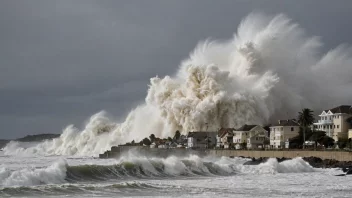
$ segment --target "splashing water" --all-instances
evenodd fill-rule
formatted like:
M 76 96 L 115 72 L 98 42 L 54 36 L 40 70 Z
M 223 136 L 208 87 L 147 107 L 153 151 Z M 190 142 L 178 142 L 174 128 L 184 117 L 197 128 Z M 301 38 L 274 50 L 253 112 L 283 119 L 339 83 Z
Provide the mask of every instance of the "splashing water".
M 143 178 L 147 179 L 158 178 L 166 178 L 210 176 L 229 176 L 237 174 L 266 174 L 312 172 L 317 171 L 301 158 L 297 158 L 280 163 L 275 159 L 270 159 L 266 162 L 259 165 L 242 165 L 247 160 L 239 158 L 232 159 L 227 157 L 216 158 L 212 157 L 203 158 L 193 155 L 182 157 L 171 156 L 166 158 L 162 158 L 154 157 L 150 158 L 139 155 L 126 155 L 112 163 L 103 165 L 95 164 L 90 164 L 68 165 L 67 161 L 63 159 L 56 161 L 51 165 L 46 167 L 21 168 L 17 170 L 12 170 L 8 167 L 0 167 L 0 194 L 3 187 L 26 186 L 34 186 L 52 184 L 62 184 L 93 181 L 122 180 Z
M 278 118 L 285 118 L 289 115 L 295 115 L 302 107 L 309 107 L 316 110 L 329 106 L 347 103 L 352 94 L 352 82 L 350 76 L 352 69 L 351 50 L 345 46 L 340 46 L 328 52 L 324 55 L 319 55 L 322 44 L 317 37 L 308 37 L 300 27 L 284 15 L 279 15 L 272 17 L 259 14 L 250 14 L 241 22 L 236 33 L 233 38 L 225 42 L 213 41 L 209 40 L 199 43 L 188 59 L 182 62 L 176 75 L 162 78 L 157 77 L 151 78 L 148 93 L 144 104 L 140 105 L 130 112 L 124 122 L 116 123 L 108 118 L 103 111 L 91 117 L 84 129 L 80 130 L 72 126 L 66 128 L 60 138 L 42 143 L 34 147 L 23 149 L 5 148 L 6 154 L 12 154 L 17 152 L 74 155 L 90 155 L 100 153 L 119 143 L 134 140 L 139 140 L 151 134 L 162 137 L 172 136 L 176 130 L 186 133 L 191 130 L 198 130 L 205 129 L 205 125 L 209 122 L 209 130 L 215 130 L 220 127 L 238 127 L 244 124 L 265 124 Z

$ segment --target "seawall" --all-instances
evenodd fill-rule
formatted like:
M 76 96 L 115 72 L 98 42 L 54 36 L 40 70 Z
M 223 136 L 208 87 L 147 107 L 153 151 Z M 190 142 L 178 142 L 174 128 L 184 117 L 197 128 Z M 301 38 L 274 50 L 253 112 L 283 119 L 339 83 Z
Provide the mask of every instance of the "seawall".
M 223 156 L 230 157 L 245 157 L 258 159 L 261 158 L 285 158 L 306 157 L 315 157 L 319 158 L 323 160 L 327 160 L 348 161 L 352 161 L 352 152 L 330 151 L 275 151 L 260 151 L 240 150 L 210 150 L 208 151 L 210 155 L 214 155 L 219 157 Z

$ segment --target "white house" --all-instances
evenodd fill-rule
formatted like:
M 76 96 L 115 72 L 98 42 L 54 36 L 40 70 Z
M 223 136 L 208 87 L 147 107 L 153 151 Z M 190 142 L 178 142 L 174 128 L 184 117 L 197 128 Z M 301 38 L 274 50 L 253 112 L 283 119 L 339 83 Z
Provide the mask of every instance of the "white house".
M 299 124 L 293 119 L 289 119 L 291 120 L 280 120 L 279 119 L 278 124 L 275 125 L 270 127 L 270 147 L 273 148 L 285 148 L 285 142 L 286 142 L 291 138 L 295 137 L 295 136 L 299 135 Z
M 189 132 L 187 136 L 187 147 L 190 148 L 210 148 L 215 147 L 217 138 L 216 139 L 218 132 Z
M 247 144 L 247 148 L 258 148 L 259 145 L 263 145 L 265 138 L 263 137 L 268 137 L 268 131 L 267 131 L 262 127 L 258 125 L 244 125 L 238 129 L 234 130 L 233 142 L 236 148 L 238 149 L 243 147 L 242 144 Z
M 315 129 L 323 131 L 325 131 L 327 135 L 334 139 L 336 142 L 340 138 L 348 138 L 348 131 L 351 127 L 351 125 L 349 121 L 348 123 L 348 119 L 352 117 L 352 110 L 351 105 L 343 105 L 327 110 L 325 110 L 319 115 L 320 119 L 315 123 L 314 124 Z

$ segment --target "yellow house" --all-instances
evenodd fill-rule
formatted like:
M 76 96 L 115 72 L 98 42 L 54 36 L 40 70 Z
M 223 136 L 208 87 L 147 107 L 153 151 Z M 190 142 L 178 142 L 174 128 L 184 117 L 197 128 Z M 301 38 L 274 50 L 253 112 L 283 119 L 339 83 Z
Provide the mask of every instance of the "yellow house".
M 287 120 L 280 120 L 279 119 L 278 124 L 275 125 L 270 127 L 270 146 L 273 148 L 284 148 L 285 146 L 285 142 L 291 138 L 292 138 L 298 135 L 299 133 L 299 124 L 293 119 L 289 119 Z

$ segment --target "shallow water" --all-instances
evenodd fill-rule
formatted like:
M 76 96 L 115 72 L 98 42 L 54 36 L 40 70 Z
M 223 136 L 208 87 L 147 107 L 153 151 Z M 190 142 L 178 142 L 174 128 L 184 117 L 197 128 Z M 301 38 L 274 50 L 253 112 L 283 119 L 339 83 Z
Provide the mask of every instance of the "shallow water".
M 337 169 L 315 169 L 299 158 L 279 163 L 275 159 L 271 159 L 267 162 L 259 165 L 242 165 L 248 160 L 237 158 L 232 159 L 225 157 L 220 158 L 212 157 L 201 158 L 194 155 L 184 157 L 150 158 L 136 154 L 128 154 L 119 159 L 98 159 L 90 157 L 55 156 L 6 156 L 0 154 L 0 197 L 98 197 L 142 197 L 146 196 L 161 197 L 275 197 L 349 197 L 352 192 L 352 177 L 339 177 L 333 176 L 343 172 Z

